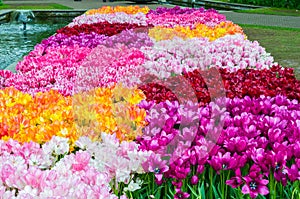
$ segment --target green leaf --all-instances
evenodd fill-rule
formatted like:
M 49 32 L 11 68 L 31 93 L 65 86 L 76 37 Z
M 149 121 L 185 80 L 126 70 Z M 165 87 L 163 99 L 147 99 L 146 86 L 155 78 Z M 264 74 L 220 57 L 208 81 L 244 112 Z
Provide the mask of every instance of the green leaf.
M 173 199 L 175 198 L 169 195 L 167 195 L 167 198 L 169 199 Z
M 175 77 L 176 75 L 176 73 L 172 72 L 171 73 L 171 77 Z
M 192 187 L 188 184 L 187 185 L 188 187 L 191 191 L 193 195 L 197 197 L 198 195 Z
M 221 198 L 220 195 L 219 195 L 217 190 L 213 184 L 213 188 L 214 198 L 216 199 L 220 199 Z M 219 183 L 219 185 L 220 185 L 220 184 Z
M 206 198 L 205 193 L 205 187 L 204 183 L 205 183 L 204 180 L 201 184 L 200 190 L 199 191 L 201 194 L 202 198 Z
M 159 186 L 155 191 L 155 198 L 162 198 L 160 197 L 161 195 L 161 191 L 163 187 L 164 186 Z

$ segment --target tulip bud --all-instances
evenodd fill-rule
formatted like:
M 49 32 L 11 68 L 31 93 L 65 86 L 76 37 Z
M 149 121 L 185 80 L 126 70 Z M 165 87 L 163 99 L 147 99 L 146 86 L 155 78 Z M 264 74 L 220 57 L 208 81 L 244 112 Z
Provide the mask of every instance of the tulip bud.
M 192 176 L 191 180 L 191 184 L 194 185 L 198 184 L 199 179 L 198 176 L 194 175 L 195 176 Z

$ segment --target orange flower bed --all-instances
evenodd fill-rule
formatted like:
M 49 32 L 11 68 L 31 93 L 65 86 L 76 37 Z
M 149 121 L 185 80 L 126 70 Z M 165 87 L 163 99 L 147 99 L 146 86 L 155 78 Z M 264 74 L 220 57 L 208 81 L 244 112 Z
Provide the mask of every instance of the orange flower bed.
M 97 141 L 102 131 L 111 134 L 116 133 L 119 140 L 134 140 L 136 136 L 141 135 L 141 129 L 146 124 L 144 120 L 146 112 L 135 105 L 145 98 L 141 90 L 135 89 L 126 89 L 121 86 L 117 86 L 113 88 L 98 88 L 88 93 L 83 93 L 77 94 L 72 97 L 65 97 L 56 91 L 52 90 L 48 92 L 38 93 L 33 97 L 17 90 L 11 87 L 0 90 L 0 139 L 7 140 L 11 138 L 20 142 L 26 142 L 33 141 L 39 143 L 43 143 L 49 141 L 54 135 L 69 138 L 71 146 L 76 141 L 79 136 L 87 136 Z
M 149 36 L 155 39 L 156 41 L 172 39 L 175 37 L 179 37 L 185 39 L 193 38 L 198 37 L 206 37 L 211 41 L 215 40 L 228 34 L 234 34 L 239 33 L 244 34 L 242 28 L 239 26 L 229 21 L 225 22 L 222 22 L 214 27 L 210 27 L 203 24 L 197 24 L 195 28 L 193 30 L 189 27 L 177 26 L 174 28 L 168 28 L 157 26 L 149 30 Z
M 98 14 L 110 14 L 118 12 L 123 12 L 127 14 L 136 14 L 140 12 L 147 14 L 150 10 L 147 6 L 143 7 L 135 6 L 125 6 L 127 7 L 121 6 L 112 7 L 108 6 L 103 6 L 103 7 L 96 9 L 92 9 L 87 11 L 85 14 L 89 15 Z

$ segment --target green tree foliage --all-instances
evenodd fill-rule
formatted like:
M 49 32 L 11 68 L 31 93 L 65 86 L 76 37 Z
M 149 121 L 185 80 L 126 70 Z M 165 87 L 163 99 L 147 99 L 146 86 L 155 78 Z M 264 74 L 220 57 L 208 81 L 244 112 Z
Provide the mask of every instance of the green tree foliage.
M 300 0 L 230 0 L 230 2 L 237 3 L 241 3 L 254 5 L 265 6 L 275 7 L 284 8 L 293 8 L 300 9 Z

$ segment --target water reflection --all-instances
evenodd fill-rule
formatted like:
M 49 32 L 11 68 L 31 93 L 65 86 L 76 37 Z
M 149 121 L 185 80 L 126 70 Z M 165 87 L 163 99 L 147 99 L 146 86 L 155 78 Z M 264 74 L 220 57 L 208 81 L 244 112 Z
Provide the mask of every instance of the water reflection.
M 41 42 L 43 39 L 48 37 L 54 34 L 56 30 L 66 25 L 72 21 L 72 18 L 67 19 L 63 18 L 50 18 L 46 19 L 37 19 L 31 22 L 26 25 L 26 30 L 23 30 L 23 24 L 15 23 L 17 22 L 0 24 L 0 69 L 3 69 L 7 67 L 11 64 L 19 60 L 21 60 L 23 56 L 29 53 L 33 49 L 36 44 Z

